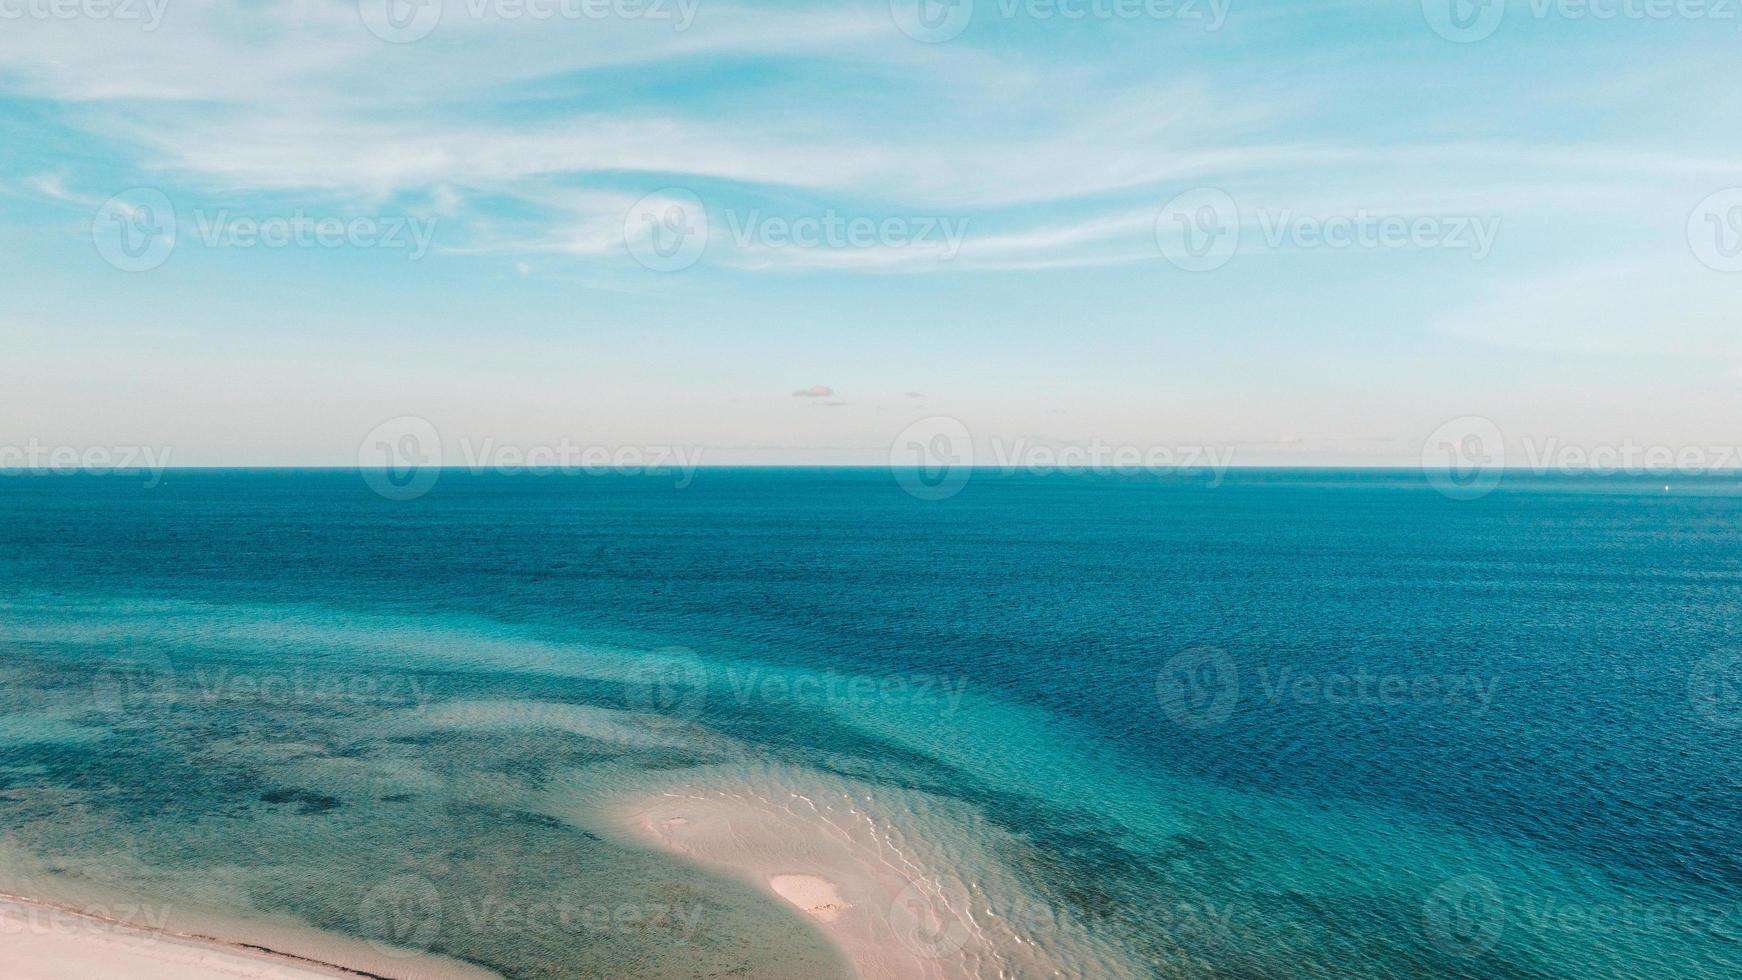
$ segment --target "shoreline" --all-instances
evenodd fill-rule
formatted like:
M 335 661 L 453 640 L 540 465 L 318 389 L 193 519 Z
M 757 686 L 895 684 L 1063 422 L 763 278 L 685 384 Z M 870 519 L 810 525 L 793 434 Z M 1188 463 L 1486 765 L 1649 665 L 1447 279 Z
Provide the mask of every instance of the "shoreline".
M 424 953 L 404 958 L 405 971 L 379 972 L 385 966 L 322 959 L 255 942 L 182 929 L 142 925 L 113 918 L 73 904 L 0 891 L 0 936 L 6 937 L 0 955 L 8 976 L 26 980 L 52 980 L 66 976 L 125 977 L 149 980 L 220 980 L 225 977 L 252 980 L 307 980 L 339 978 L 358 980 L 480 980 L 496 974 Z M 51 926 L 38 921 L 46 914 L 55 918 Z
M 1143 975 L 1067 921 L 1051 915 L 976 838 L 986 829 L 941 817 L 925 800 L 890 800 L 899 793 L 849 783 L 813 785 L 777 781 L 754 788 L 741 781 L 699 780 L 620 798 L 597 812 L 599 819 L 629 840 L 748 883 L 828 940 L 859 980 L 970 980 L 986 976 L 1065 977 L 1086 971 L 1113 979 Z
M 731 875 L 753 886 L 771 900 L 793 911 L 795 926 L 820 932 L 859 980 L 890 980 L 934 976 L 920 957 L 901 947 L 887 925 L 888 890 L 851 856 L 818 856 L 817 841 L 786 819 L 767 823 L 775 809 L 729 798 L 667 795 L 622 806 L 613 813 L 620 825 L 644 845 Z M 777 840 L 807 854 L 777 858 L 767 846 Z

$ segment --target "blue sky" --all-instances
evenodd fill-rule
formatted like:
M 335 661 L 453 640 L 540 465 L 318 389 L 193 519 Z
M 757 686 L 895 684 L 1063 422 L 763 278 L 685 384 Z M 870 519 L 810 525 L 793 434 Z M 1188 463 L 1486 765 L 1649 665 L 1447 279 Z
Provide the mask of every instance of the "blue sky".
M 516 17 L 517 0 L 452 0 L 424 36 L 396 41 L 378 3 L 133 0 L 129 14 L 44 14 L 46 0 L 0 0 L 0 337 L 0 442 L 173 445 L 176 464 L 351 463 L 370 428 L 397 415 L 429 418 L 446 438 L 706 446 L 710 462 L 880 462 L 903 426 L 932 414 L 962 419 L 977 437 L 1239 446 L 1239 463 L 1415 463 L 1425 437 L 1447 419 L 1480 414 L 1515 439 L 1734 445 L 1742 380 L 1742 277 L 1697 241 L 1704 225 L 1726 246 L 1742 169 L 1742 87 L 1727 83 L 1742 48 L 1742 12 L 1719 3 L 1644 17 L 1645 0 L 1597 2 L 1612 18 L 1537 0 L 1447 21 L 1436 3 L 1100 3 L 1069 19 L 1041 0 L 957 0 L 970 13 L 927 41 L 904 0 L 863 3 L 662 3 L 651 8 L 544 4 L 556 17 Z M 173 208 L 173 238 L 153 268 L 129 272 L 104 259 L 104 211 L 149 191 Z M 1231 203 L 1238 246 L 1212 269 L 1186 269 L 1169 231 L 1209 190 Z M 239 227 L 358 226 L 344 242 L 263 246 Z M 1402 243 L 1324 245 L 1323 228 L 1417 229 Z M 648 249 L 667 216 L 706 241 L 699 254 Z M 866 240 L 788 241 L 828 222 L 878 229 Z M 1481 37 L 1450 41 L 1434 24 L 1470 23 Z

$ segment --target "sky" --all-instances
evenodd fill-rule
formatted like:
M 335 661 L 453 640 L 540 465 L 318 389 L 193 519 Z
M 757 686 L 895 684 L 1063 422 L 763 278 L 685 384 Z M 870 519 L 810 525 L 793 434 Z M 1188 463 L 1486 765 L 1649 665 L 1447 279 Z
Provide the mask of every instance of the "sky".
M 1553 445 L 1722 447 L 1742 443 L 1742 88 L 1732 81 L 1742 43 L 1742 4 L 1729 0 L 1301 0 L 897 0 L 765 3 L 688 0 L 0 0 L 0 446 L 164 447 L 179 465 L 356 465 L 384 432 L 433 431 L 450 465 L 492 446 L 692 447 L 713 463 L 881 463 L 914 429 L 966 431 L 985 461 L 1016 446 L 1222 447 L 1240 465 L 1415 465 L 1447 424 L 1498 432 L 1510 462 Z

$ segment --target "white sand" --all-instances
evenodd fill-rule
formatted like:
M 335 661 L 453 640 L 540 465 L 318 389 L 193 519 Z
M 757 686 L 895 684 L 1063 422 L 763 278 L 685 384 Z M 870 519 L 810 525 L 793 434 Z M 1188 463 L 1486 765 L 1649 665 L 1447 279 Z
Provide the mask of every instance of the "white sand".
M 826 922 L 833 922 L 837 920 L 846 906 L 835 883 L 825 878 L 812 875 L 796 874 L 771 875 L 768 883 L 774 892 L 808 914 Z
M 10 980 L 308 980 L 376 976 L 429 977 L 450 975 L 448 969 L 421 959 L 401 960 L 403 972 L 381 973 L 352 970 L 219 941 L 130 927 L 90 916 L 66 908 L 0 896 L 0 975 Z M 461 968 L 452 975 L 491 976 Z
M 777 780 L 735 778 L 728 784 L 710 779 L 621 798 L 600 815 L 634 838 L 746 881 L 795 908 L 842 952 L 859 977 L 869 980 L 964 980 L 987 977 L 1134 976 L 1138 973 L 1097 955 L 1092 940 L 1048 915 L 983 847 L 969 840 L 982 830 L 947 822 L 928 801 L 917 798 L 885 804 L 891 793 L 846 781 L 827 787 Z

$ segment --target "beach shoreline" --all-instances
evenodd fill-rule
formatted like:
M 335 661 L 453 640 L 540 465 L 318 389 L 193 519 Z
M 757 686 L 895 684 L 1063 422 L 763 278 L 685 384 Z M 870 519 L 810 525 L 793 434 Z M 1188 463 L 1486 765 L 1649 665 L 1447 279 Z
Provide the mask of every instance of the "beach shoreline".
M 1140 975 L 1056 917 L 1038 914 L 1042 904 L 973 840 L 973 830 L 916 809 L 889 799 L 898 793 L 859 785 L 800 785 L 783 781 L 724 783 L 711 779 L 618 798 L 596 815 L 629 840 L 750 884 L 826 938 L 860 980 L 966 980 L 987 976 L 1066 976 L 1076 962 L 1110 978 Z
M 364 955 L 323 959 L 256 942 L 225 938 L 205 932 L 143 925 L 105 916 L 88 907 L 0 892 L 0 964 L 12 980 L 63 980 L 68 977 L 119 978 L 134 980 L 313 980 L 320 978 L 348 978 L 366 980 L 487 980 L 497 974 L 425 954 L 407 955 L 396 970 Z

